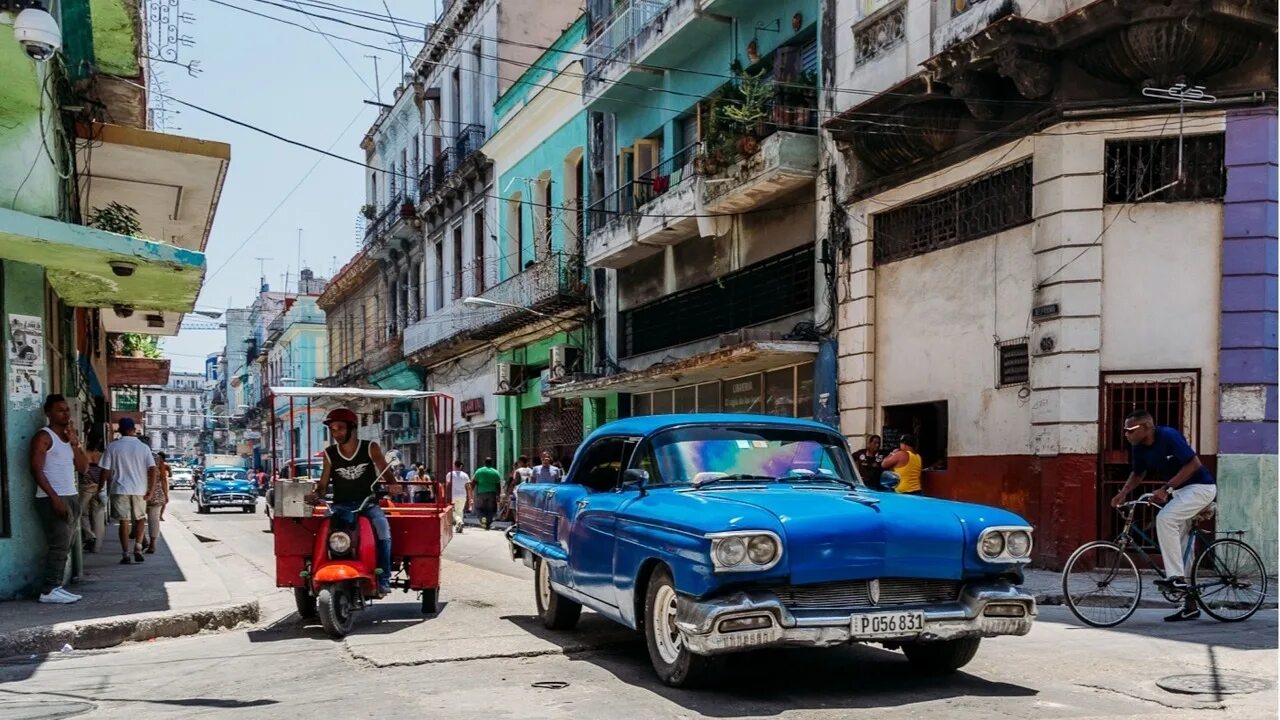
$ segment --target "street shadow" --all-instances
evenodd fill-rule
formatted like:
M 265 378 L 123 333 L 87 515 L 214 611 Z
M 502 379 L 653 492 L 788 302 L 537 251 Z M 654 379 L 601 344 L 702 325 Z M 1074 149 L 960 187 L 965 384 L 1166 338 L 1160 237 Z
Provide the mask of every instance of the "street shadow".
M 726 655 L 722 665 L 704 688 L 693 690 L 673 689 L 662 684 L 653 673 L 644 637 L 600 616 L 585 616 L 574 631 L 547 631 L 536 617 L 508 616 L 503 619 L 561 648 L 570 661 L 590 663 L 608 672 L 626 684 L 644 688 L 692 712 L 710 717 L 769 716 L 799 709 L 872 709 L 964 697 L 1024 698 L 1037 696 L 1038 690 L 1020 685 L 989 680 L 962 671 L 946 676 L 926 676 L 917 671 L 901 653 L 864 645 L 853 645 L 830 649 L 773 649 Z
M 1127 620 L 1118 626 L 1110 628 L 1093 628 L 1082 622 L 1064 606 L 1041 606 L 1038 621 L 1060 623 L 1074 630 L 1088 630 L 1164 639 L 1237 650 L 1276 650 L 1279 627 L 1277 610 L 1262 610 L 1247 620 L 1237 623 L 1221 623 L 1202 613 L 1200 619 L 1176 623 L 1164 622 L 1163 617 L 1173 612 L 1172 604 L 1168 609 L 1139 609 Z
M 439 603 L 437 613 L 433 615 L 422 615 L 420 600 L 398 602 L 390 600 L 384 600 L 356 614 L 353 635 L 389 635 L 432 620 L 444 611 L 450 603 L 443 601 Z M 318 618 L 304 620 L 297 612 L 293 612 L 265 626 L 248 632 L 250 643 L 276 642 L 300 639 L 335 642 L 324 630 Z

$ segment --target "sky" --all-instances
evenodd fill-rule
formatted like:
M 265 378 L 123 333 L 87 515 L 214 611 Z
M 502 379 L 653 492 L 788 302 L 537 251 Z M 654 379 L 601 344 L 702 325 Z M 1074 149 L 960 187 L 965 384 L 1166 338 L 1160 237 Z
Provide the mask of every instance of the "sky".
M 201 73 L 191 78 L 185 68 L 160 64 L 167 94 L 273 132 L 362 162 L 363 153 L 358 144 L 377 116 L 377 109 L 362 102 L 373 99 L 374 64 L 366 55 L 377 54 L 383 101 L 388 101 L 400 75 L 399 45 L 394 38 L 315 19 L 321 30 L 389 49 L 384 53 L 333 39 L 331 48 L 325 37 L 204 0 L 181 0 L 181 11 L 196 18 L 183 29 L 195 46 L 181 48 L 179 62 L 197 61 Z M 259 285 L 260 259 L 271 290 L 281 290 L 286 271 L 294 288 L 299 265 L 298 234 L 301 228 L 301 261 L 326 278 L 357 251 L 356 218 L 365 196 L 362 168 L 290 145 L 192 109 L 171 105 L 182 112 L 168 117 L 167 132 L 231 143 L 231 161 L 206 251 L 208 272 L 196 309 L 217 311 L 250 305 Z M 206 355 L 224 348 L 225 330 L 183 329 L 177 337 L 163 339 L 162 348 L 175 370 L 202 371 Z M 440 0 L 387 0 L 394 16 L 425 23 L 434 18 Z M 232 4 L 310 26 L 308 17 L 256 0 L 226 0 Z M 381 0 L 338 0 L 339 5 L 385 13 Z M 421 37 L 421 29 L 400 26 L 401 35 Z M 327 12 L 363 25 L 389 26 Z M 187 325 L 207 320 L 189 315 Z M 421 45 L 409 44 L 410 59 Z M 292 0 L 271 0 L 287 6 Z M 285 197 L 306 176 L 287 201 Z

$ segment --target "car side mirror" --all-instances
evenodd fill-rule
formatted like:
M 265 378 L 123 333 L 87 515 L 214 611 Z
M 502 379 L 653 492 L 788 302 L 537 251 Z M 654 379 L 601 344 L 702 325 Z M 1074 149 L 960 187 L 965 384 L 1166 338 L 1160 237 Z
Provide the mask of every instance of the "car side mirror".
M 892 491 L 896 489 L 901 482 L 900 476 L 895 472 L 891 470 L 886 470 L 882 472 L 880 479 L 880 484 L 883 489 Z
M 649 476 L 648 472 L 642 469 L 633 468 L 624 471 L 622 476 L 621 489 L 633 488 L 637 489 L 641 494 L 644 494 L 644 486 L 649 480 Z

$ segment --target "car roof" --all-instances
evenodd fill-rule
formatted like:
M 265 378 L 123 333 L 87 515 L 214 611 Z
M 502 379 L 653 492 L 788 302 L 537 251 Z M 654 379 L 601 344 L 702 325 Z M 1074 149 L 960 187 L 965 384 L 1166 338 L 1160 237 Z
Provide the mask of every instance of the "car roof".
M 692 425 L 762 425 L 779 428 L 815 430 L 839 435 L 839 431 L 831 426 L 811 420 L 758 414 L 712 413 L 683 413 L 645 416 L 622 419 L 605 424 L 596 429 L 585 441 L 589 441 L 599 436 L 612 435 L 647 436 L 662 430 L 677 426 Z

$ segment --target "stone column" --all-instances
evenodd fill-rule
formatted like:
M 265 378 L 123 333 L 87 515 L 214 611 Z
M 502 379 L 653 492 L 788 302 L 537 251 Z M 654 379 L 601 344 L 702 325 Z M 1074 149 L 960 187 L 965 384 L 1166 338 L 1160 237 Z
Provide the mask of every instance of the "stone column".
M 842 286 L 838 295 L 841 299 L 838 309 L 838 389 L 841 432 L 848 436 L 855 447 L 861 447 L 865 435 L 879 431 L 875 410 L 875 271 L 873 245 L 870 238 L 866 208 L 862 204 L 849 208 L 851 219 L 849 226 L 851 247 L 847 262 L 841 262 L 836 282 Z
M 1039 467 L 1041 527 L 1037 527 L 1037 556 L 1050 563 L 1062 563 L 1080 542 L 1097 537 L 1097 471 L 1103 263 L 1102 236 L 1107 219 L 1103 207 L 1105 140 L 1101 135 L 1043 134 L 1036 137 L 1033 161 L 1034 282 L 1031 307 L 1057 304 L 1057 314 L 1034 325 L 1029 335 L 1031 395 L 1030 399 L 1031 451 Z
M 1277 120 L 1275 108 L 1228 112 L 1226 123 L 1225 150 L 1227 185 L 1224 208 L 1219 365 L 1220 396 L 1218 434 L 1219 529 L 1248 529 L 1247 541 L 1258 551 L 1271 572 L 1276 572 L 1277 538 Z

